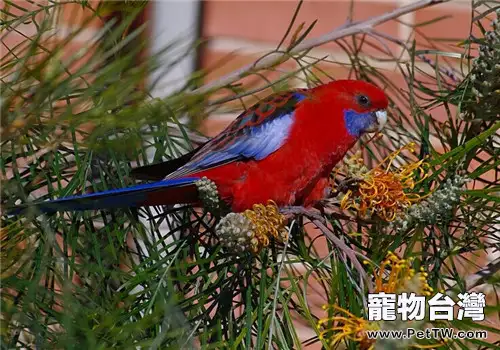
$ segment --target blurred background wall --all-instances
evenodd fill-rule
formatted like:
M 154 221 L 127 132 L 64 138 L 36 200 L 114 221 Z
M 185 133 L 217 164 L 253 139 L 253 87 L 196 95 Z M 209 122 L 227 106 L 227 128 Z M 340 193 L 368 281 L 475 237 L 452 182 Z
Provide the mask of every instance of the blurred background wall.
M 297 6 L 297 2 L 290 0 L 259 1 L 251 0 L 196 0 L 170 1 L 151 1 L 144 10 L 141 21 L 148 22 L 148 32 L 144 39 L 149 41 L 150 50 L 154 52 L 181 37 L 186 44 L 201 37 L 207 41 L 196 53 L 189 56 L 174 70 L 163 76 L 160 69 L 151 80 L 159 78 L 161 82 L 153 93 L 157 97 L 172 91 L 195 69 L 202 68 L 209 71 L 206 80 L 210 81 L 254 61 L 264 53 L 274 48 L 285 32 Z M 409 42 L 415 37 L 419 49 L 428 48 L 459 50 L 455 45 L 468 36 L 471 26 L 471 5 L 469 1 L 456 0 L 448 3 L 411 13 L 379 26 L 378 31 L 394 39 Z M 304 21 L 307 26 L 314 21 L 318 21 L 309 35 L 318 36 L 346 23 L 352 13 L 351 20 L 358 21 L 390 11 L 412 0 L 305 0 L 296 20 L 296 26 Z M 334 79 L 349 78 L 349 56 L 334 42 L 309 52 L 312 57 L 328 57 L 318 66 Z M 92 12 L 75 3 L 68 3 L 62 7 L 55 28 L 57 40 L 63 40 L 92 16 Z M 68 57 L 87 44 L 104 24 L 102 20 L 96 18 L 91 21 L 87 29 L 74 38 L 68 49 Z M 211 115 L 200 127 L 206 135 L 215 135 L 235 117 L 235 113 Z M 31 24 L 19 28 L 18 32 L 2 38 L 2 57 L 36 30 Z M 404 90 L 407 84 L 393 63 L 375 60 L 370 62 Z M 17 0 L 16 5 L 33 10 L 40 4 L 47 4 L 47 0 Z M 375 58 L 381 55 L 380 48 L 364 44 L 363 51 Z M 389 42 L 385 48 L 397 56 L 401 51 L 398 45 Z M 299 66 L 291 60 L 280 69 L 296 70 Z M 257 85 L 264 83 L 262 79 L 253 76 L 247 80 Z M 291 80 L 290 84 L 296 86 L 305 85 L 299 80 Z M 424 70 L 431 68 L 424 62 L 416 62 Z M 278 74 L 269 72 L 267 78 L 276 78 Z M 434 39 L 432 44 L 426 45 L 427 38 Z M 97 5 L 98 1 L 89 1 Z
M 207 79 L 211 80 L 252 62 L 261 54 L 274 48 L 284 34 L 297 6 L 297 2 L 288 0 L 276 1 L 227 1 L 212 0 L 203 2 L 201 20 L 203 37 L 209 40 L 200 55 L 201 68 L 211 69 Z M 422 48 L 432 48 L 431 44 L 425 46 L 426 38 L 437 38 L 444 39 L 438 47 L 447 50 L 458 50 L 456 44 L 468 35 L 471 27 L 471 6 L 469 1 L 452 1 L 452 2 L 411 13 L 377 27 L 379 31 L 397 40 L 408 42 L 415 38 Z M 307 26 L 317 19 L 317 23 L 309 35 L 313 37 L 326 33 L 346 23 L 352 11 L 352 21 L 359 21 L 390 11 L 413 0 L 397 0 L 311 1 L 305 0 L 296 21 L 296 25 L 305 21 Z M 350 61 L 348 56 L 340 46 L 333 42 L 311 51 L 310 55 L 317 58 L 328 56 L 328 62 L 322 63 L 318 66 L 336 79 L 348 78 Z M 374 66 L 382 69 L 387 77 L 406 90 L 406 82 L 393 63 L 372 61 Z M 203 131 L 210 135 L 219 132 L 233 116 L 218 115 L 209 118 L 203 126 Z M 363 51 L 376 57 L 383 56 L 378 48 L 364 44 Z M 401 50 L 396 44 L 388 43 L 388 47 L 397 57 Z M 227 63 L 212 70 L 218 61 L 230 57 Z M 426 71 L 430 68 L 424 61 L 416 63 Z M 290 62 L 287 68 L 291 70 L 299 68 L 296 63 Z M 424 24 L 415 33 L 412 27 L 418 24 Z M 300 86 L 304 83 L 295 80 L 295 85 Z M 428 23 L 440 18 L 442 19 L 433 23 Z

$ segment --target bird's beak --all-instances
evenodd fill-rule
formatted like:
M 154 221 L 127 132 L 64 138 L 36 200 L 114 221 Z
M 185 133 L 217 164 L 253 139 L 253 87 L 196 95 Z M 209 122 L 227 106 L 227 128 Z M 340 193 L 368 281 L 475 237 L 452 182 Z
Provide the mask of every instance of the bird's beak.
M 364 131 L 368 132 L 377 132 L 381 131 L 387 122 L 387 114 L 386 110 L 378 110 L 374 112 L 372 112 L 372 114 L 374 121 L 373 125 L 368 129 Z

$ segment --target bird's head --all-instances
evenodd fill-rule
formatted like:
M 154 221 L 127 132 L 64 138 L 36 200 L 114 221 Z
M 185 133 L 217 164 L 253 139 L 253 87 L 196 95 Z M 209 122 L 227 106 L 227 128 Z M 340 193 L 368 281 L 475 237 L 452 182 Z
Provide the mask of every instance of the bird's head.
M 356 139 L 365 133 L 381 131 L 387 121 L 387 114 L 386 109 L 388 105 L 388 99 L 385 93 L 381 89 L 374 85 L 360 80 L 338 80 L 319 87 L 316 93 L 320 96 L 322 100 L 327 99 L 332 101 L 332 106 L 336 109 L 335 114 L 341 116 L 347 133 Z

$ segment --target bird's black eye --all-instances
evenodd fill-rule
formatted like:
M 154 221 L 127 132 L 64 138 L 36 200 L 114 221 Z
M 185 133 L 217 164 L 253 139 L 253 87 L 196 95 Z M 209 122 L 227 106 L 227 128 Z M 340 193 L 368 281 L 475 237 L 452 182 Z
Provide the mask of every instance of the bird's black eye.
M 357 97 L 357 101 L 359 104 L 360 105 L 364 107 L 369 107 L 370 105 L 370 101 L 368 97 L 364 95 L 358 95 Z

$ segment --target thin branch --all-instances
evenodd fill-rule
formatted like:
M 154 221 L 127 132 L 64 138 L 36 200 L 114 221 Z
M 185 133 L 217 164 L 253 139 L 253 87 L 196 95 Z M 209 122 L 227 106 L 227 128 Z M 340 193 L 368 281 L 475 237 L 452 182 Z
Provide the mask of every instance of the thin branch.
M 344 241 L 337 237 L 335 235 L 327 226 L 328 222 L 321 214 L 318 210 L 309 209 L 299 206 L 288 206 L 290 207 L 285 207 L 280 210 L 282 214 L 303 215 L 306 217 L 321 230 L 323 234 L 349 258 L 360 275 L 360 289 L 363 290 L 365 280 L 370 283 L 369 288 L 371 291 L 371 283 L 367 279 L 366 272 L 356 256 L 358 255 L 364 259 L 367 259 L 363 255 L 349 247 Z
M 255 94 L 263 90 L 276 85 L 282 82 L 287 80 L 303 70 L 314 66 L 318 63 L 325 60 L 327 56 L 320 58 L 314 58 L 314 61 L 309 63 L 303 67 L 299 69 L 294 70 L 290 72 L 287 72 L 282 76 L 276 80 L 275 80 L 269 84 L 255 88 L 251 90 L 247 90 L 243 92 L 233 96 L 227 96 L 217 100 L 213 101 L 208 101 L 207 106 L 213 106 L 223 104 L 243 97 Z
M 288 56 L 320 46 L 326 43 L 357 34 L 370 32 L 374 27 L 401 16 L 405 14 L 413 12 L 420 9 L 450 1 L 451 0 L 420 0 L 381 15 L 373 17 L 365 21 L 350 23 L 318 37 L 305 40 L 286 53 L 279 53 L 277 52 L 271 53 L 255 63 L 247 65 L 228 74 L 216 80 L 190 92 L 190 95 L 204 94 L 212 90 L 216 90 L 223 87 L 231 84 L 246 76 L 252 71 L 257 71 L 268 68 L 279 62 Z
M 318 227 L 327 238 L 329 240 L 336 246 L 347 256 L 358 272 L 360 276 L 360 287 L 361 291 L 364 291 L 364 281 L 366 281 L 370 284 L 369 286 L 369 290 L 372 290 L 370 282 L 368 278 L 365 270 L 359 261 L 356 255 L 360 254 L 345 244 L 343 240 L 335 236 L 334 232 L 333 232 L 320 220 L 315 219 L 311 222 Z
M 280 209 L 280 212 L 285 215 L 303 215 L 309 218 L 309 219 L 313 219 L 320 220 L 326 222 L 325 220 L 319 211 L 314 209 L 308 209 L 302 206 L 287 206 Z

